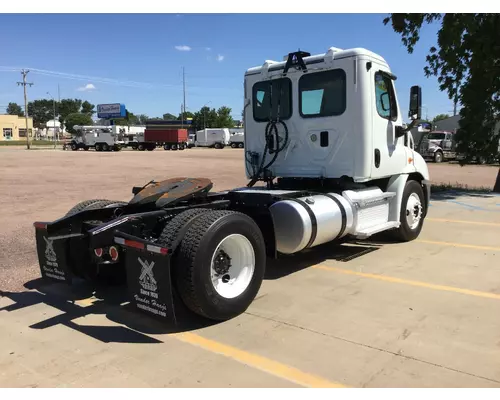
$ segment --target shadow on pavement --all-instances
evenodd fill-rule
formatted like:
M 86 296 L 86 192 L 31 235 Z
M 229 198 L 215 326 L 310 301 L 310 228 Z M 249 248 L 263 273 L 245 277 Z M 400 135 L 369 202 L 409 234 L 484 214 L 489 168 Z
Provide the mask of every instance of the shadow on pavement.
M 297 272 L 328 260 L 332 260 L 340 262 L 347 262 L 377 250 L 381 247 L 375 243 L 365 242 L 346 241 L 342 243 L 327 243 L 295 254 L 283 256 L 276 260 L 268 260 L 265 277 L 265 279 L 270 280 L 278 279 Z
M 29 326 L 33 329 L 45 329 L 58 325 L 63 325 L 105 343 L 135 343 L 139 344 L 158 343 L 163 341 L 148 335 L 159 335 L 191 331 L 212 325 L 214 322 L 201 318 L 188 311 L 179 300 L 175 301 L 177 322 L 160 320 L 148 315 L 143 314 L 129 303 L 128 293 L 125 286 L 113 287 L 103 287 L 92 285 L 86 282 L 75 282 L 71 287 L 63 283 L 48 283 L 41 278 L 28 282 L 24 286 L 30 291 L 16 292 L 0 292 L 0 294 L 14 302 L 13 304 L 0 308 L 0 312 L 10 312 L 40 304 L 45 304 L 61 311 L 59 315 L 43 320 Z M 92 315 L 103 315 L 109 320 L 119 325 L 81 325 L 74 320 Z M 78 302 L 85 299 L 84 305 Z

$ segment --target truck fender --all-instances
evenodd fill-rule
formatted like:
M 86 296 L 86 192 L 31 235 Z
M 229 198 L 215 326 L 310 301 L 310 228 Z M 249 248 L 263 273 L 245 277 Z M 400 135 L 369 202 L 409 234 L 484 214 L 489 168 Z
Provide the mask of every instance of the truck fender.
M 389 207 L 389 221 L 400 221 L 401 203 L 406 183 L 408 180 L 409 174 L 399 174 L 391 177 L 387 186 L 387 192 L 393 192 L 397 194 L 390 200 Z
M 401 210 L 401 204 L 405 186 L 408 180 L 417 180 L 422 186 L 425 201 L 423 218 L 425 218 L 427 214 L 429 203 L 430 205 L 431 184 L 430 180 L 418 173 L 412 173 L 410 178 L 410 174 L 402 174 L 391 177 L 387 186 L 387 192 L 393 192 L 397 194 L 390 200 L 389 207 L 389 221 L 399 221 L 399 217 Z

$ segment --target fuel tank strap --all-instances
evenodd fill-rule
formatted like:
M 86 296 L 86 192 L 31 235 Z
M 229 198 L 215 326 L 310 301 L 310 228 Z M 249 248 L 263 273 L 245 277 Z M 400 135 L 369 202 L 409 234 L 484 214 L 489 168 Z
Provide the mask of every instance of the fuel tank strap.
M 310 206 L 304 201 L 299 199 L 293 198 L 289 198 L 285 200 L 296 202 L 301 205 L 307 212 L 311 220 L 311 225 L 312 227 L 311 232 L 311 236 L 307 244 L 304 248 L 309 248 L 314 242 L 316 238 L 317 234 L 317 220 L 315 215 Z
M 345 208 L 341 202 L 334 196 L 330 194 L 326 193 L 323 193 L 323 195 L 329 198 L 335 202 L 338 206 L 340 210 L 341 214 L 342 221 L 341 222 L 341 228 L 339 232 L 334 240 L 338 239 L 339 238 L 343 235 L 346 228 L 347 222 L 347 216 Z

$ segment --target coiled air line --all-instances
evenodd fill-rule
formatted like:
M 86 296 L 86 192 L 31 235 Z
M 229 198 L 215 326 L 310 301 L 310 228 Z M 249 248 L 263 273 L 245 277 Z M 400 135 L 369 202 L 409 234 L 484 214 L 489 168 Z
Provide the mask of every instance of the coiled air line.
M 255 170 L 251 180 L 247 185 L 247 187 L 251 187 L 259 180 L 259 176 L 264 172 L 264 180 L 266 179 L 265 172 L 276 160 L 280 152 L 283 151 L 288 143 L 289 134 L 287 124 L 282 120 L 280 120 L 281 97 L 283 93 L 281 81 L 279 85 L 279 91 L 277 107 L 277 114 L 275 119 L 273 119 L 273 109 L 272 105 L 273 95 L 273 82 L 271 79 L 270 84 L 270 107 L 269 120 L 265 129 L 265 145 L 260 165 L 256 173 Z M 279 124 L 283 125 L 285 136 L 281 145 L 280 144 L 280 137 L 278 131 L 278 126 Z M 264 166 L 267 154 L 273 154 L 272 159 Z

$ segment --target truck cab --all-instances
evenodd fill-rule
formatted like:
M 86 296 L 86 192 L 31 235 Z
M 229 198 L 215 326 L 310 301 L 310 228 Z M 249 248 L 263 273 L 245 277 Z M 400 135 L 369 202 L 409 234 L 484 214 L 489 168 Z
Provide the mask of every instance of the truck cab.
M 266 61 L 263 65 L 248 69 L 245 75 L 245 107 L 244 129 L 246 133 L 246 171 L 249 178 L 256 174 L 266 142 L 269 147 L 275 146 L 266 134 L 266 126 L 271 121 L 280 121 L 276 126 L 279 145 L 270 159 L 275 158 L 274 162 L 268 167 L 266 173 L 276 177 L 336 179 L 347 176 L 355 182 L 366 182 L 405 173 L 420 173 L 424 179 L 428 178 L 427 167 L 424 160 L 412 147 L 411 133 L 405 129 L 402 112 L 396 93 L 396 77 L 382 57 L 368 50 L 360 48 L 346 50 L 330 48 L 326 53 L 312 56 L 308 53 L 300 52 L 295 55 L 296 64 L 291 65 L 293 58 L 287 57 L 287 61 Z

